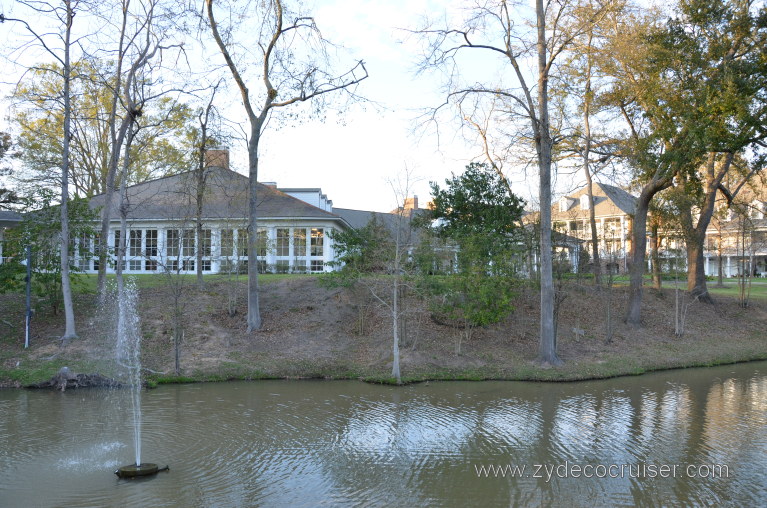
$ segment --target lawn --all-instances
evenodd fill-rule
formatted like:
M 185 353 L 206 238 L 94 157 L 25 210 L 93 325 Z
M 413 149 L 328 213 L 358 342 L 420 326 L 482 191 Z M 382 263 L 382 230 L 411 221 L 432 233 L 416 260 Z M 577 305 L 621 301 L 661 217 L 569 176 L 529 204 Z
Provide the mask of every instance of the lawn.
M 134 280 L 139 288 L 153 288 L 165 286 L 169 282 L 168 276 L 164 273 L 157 273 L 153 274 L 125 274 L 125 278 Z M 97 283 L 97 274 L 79 274 L 75 277 L 76 281 L 73 285 L 76 292 L 86 294 L 95 294 Z M 317 276 L 315 274 L 259 274 L 259 284 L 270 284 L 284 279 Z M 184 284 L 196 284 L 196 274 L 173 274 L 173 278 L 179 277 Z M 203 276 L 205 281 L 216 282 L 228 280 L 229 276 L 225 274 L 207 274 Z M 233 276 L 236 281 L 244 283 L 247 281 L 247 275 L 241 274 Z M 107 278 L 108 282 L 114 283 L 116 276 L 108 273 Z

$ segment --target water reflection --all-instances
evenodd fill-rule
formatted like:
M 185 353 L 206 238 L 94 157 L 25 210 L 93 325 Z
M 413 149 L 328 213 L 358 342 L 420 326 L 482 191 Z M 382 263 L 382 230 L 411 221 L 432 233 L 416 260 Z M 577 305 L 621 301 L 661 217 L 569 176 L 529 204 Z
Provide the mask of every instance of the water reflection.
M 147 392 L 143 399 L 143 451 L 147 461 L 171 464 L 171 471 L 148 481 L 135 482 L 114 479 L 111 470 L 130 461 L 132 450 L 127 393 L 98 391 L 62 392 L 0 391 L 0 506 L 295 506 L 546 505 L 597 506 L 765 505 L 767 490 L 767 362 L 711 369 L 676 371 L 633 378 L 571 384 L 502 383 L 434 383 L 401 388 L 375 386 L 354 382 L 269 382 L 171 386 Z M 728 465 L 730 478 L 686 478 L 687 465 Z M 492 466 L 525 466 L 522 477 L 479 477 L 476 468 Z M 678 467 L 678 478 L 636 477 L 639 467 Z M 605 476 L 611 463 L 622 478 L 583 478 L 588 473 Z

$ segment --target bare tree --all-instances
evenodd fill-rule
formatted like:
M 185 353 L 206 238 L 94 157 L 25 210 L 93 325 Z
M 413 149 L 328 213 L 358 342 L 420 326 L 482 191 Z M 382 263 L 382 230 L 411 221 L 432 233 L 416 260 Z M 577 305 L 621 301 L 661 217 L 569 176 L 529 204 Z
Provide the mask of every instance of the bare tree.
M 107 171 L 105 190 L 105 199 L 101 220 L 101 231 L 98 239 L 99 267 L 97 285 L 98 294 L 104 296 L 107 264 L 109 225 L 111 220 L 112 204 L 117 189 L 115 185 L 121 153 L 137 116 L 141 114 L 141 110 L 137 108 L 131 96 L 131 89 L 135 86 L 137 78 L 158 52 L 164 49 L 161 44 L 163 37 L 155 27 L 155 8 L 158 0 L 150 0 L 148 4 L 142 4 L 142 14 L 131 35 L 127 33 L 127 22 L 135 16 L 130 10 L 130 0 L 121 0 L 121 9 L 122 15 L 118 41 L 115 73 L 110 87 L 112 91 L 111 109 L 108 120 L 110 135 L 110 153 Z M 123 69 L 127 57 L 131 59 L 127 73 L 123 77 Z M 117 127 L 119 105 L 125 110 Z M 126 156 L 130 153 L 126 150 Z
M 584 30 L 584 26 L 577 23 L 563 31 L 563 20 L 569 15 L 575 2 L 536 0 L 534 10 L 529 19 L 535 30 L 527 30 L 528 26 L 518 20 L 526 18 L 526 4 L 501 1 L 475 2 L 467 19 L 456 28 L 446 22 L 444 27 L 429 26 L 416 32 L 429 39 L 429 48 L 422 69 L 434 68 L 449 69 L 448 97 L 446 103 L 436 109 L 461 102 L 470 96 L 502 97 L 508 102 L 504 112 L 505 120 L 519 126 L 527 122 L 528 136 L 525 142 L 534 147 L 539 180 L 541 317 L 539 352 L 541 362 L 552 365 L 562 364 L 557 354 L 554 325 L 554 292 L 552 262 L 551 217 L 551 187 L 552 153 L 555 142 L 550 124 L 549 83 L 558 58 Z M 460 74 L 456 72 L 458 54 L 479 52 L 499 56 L 508 67 L 515 79 L 513 84 L 490 82 L 468 85 L 460 82 Z M 537 64 L 532 84 L 525 68 L 525 62 L 528 58 Z
M 248 308 L 247 325 L 248 331 L 259 330 L 262 323 L 259 305 L 258 276 L 256 252 L 257 214 L 257 188 L 259 143 L 272 111 L 298 103 L 308 101 L 330 93 L 344 90 L 349 91 L 368 76 L 363 61 L 358 61 L 350 70 L 336 75 L 323 58 L 327 42 L 323 39 L 313 18 L 299 15 L 291 21 L 284 20 L 286 13 L 282 0 L 270 0 L 256 5 L 259 28 L 254 53 L 249 56 L 254 59 L 260 69 L 261 93 L 253 97 L 243 74 L 244 61 L 235 61 L 235 43 L 232 39 L 231 27 L 222 33 L 214 13 L 214 0 L 205 0 L 207 17 L 213 36 L 242 96 L 242 102 L 250 124 L 248 139 L 249 178 L 250 184 L 248 227 L 249 237 L 248 260 Z M 297 57 L 297 53 L 307 49 L 309 54 L 308 60 L 304 63 Z
M 197 164 L 195 170 L 195 176 L 196 228 L 199 245 L 197 250 L 196 275 L 198 288 L 202 289 L 204 285 L 203 272 L 203 250 L 202 246 L 203 238 L 203 210 L 205 190 L 207 176 L 205 170 L 207 166 L 206 161 L 206 153 L 209 148 L 211 140 L 216 138 L 211 137 L 209 130 L 209 124 L 215 114 L 215 110 L 213 105 L 220 82 L 213 87 L 207 106 L 198 114 L 199 129 L 198 134 L 197 159 Z
M 63 0 L 63 7 L 44 2 L 21 2 L 38 15 L 53 15 L 63 27 L 63 34 L 59 34 L 62 44 L 61 53 L 55 48 L 47 44 L 44 37 L 36 31 L 25 21 L 18 19 L 6 18 L 0 14 L 0 22 L 9 21 L 20 22 L 47 53 L 57 60 L 61 66 L 63 85 L 62 95 L 64 118 L 62 137 L 63 139 L 61 165 L 61 200 L 60 209 L 61 217 L 60 254 L 63 299 L 65 312 L 65 331 L 61 339 L 65 341 L 77 338 L 70 280 L 69 261 L 69 246 L 70 242 L 68 206 L 69 202 L 69 177 L 71 126 L 71 98 L 70 93 L 72 77 L 71 54 L 73 43 L 72 36 L 73 21 L 80 2 L 76 0 Z

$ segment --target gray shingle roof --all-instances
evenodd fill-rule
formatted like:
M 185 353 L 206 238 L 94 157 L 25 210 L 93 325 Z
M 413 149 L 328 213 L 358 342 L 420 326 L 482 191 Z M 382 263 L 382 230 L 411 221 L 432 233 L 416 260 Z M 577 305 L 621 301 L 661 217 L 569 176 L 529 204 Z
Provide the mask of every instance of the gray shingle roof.
M 187 172 L 142 183 L 128 187 L 128 218 L 132 220 L 147 219 L 192 219 L 196 214 L 196 189 L 194 172 Z M 218 167 L 208 168 L 204 194 L 202 215 L 206 218 L 246 218 L 248 210 L 248 178 L 236 172 Z M 258 202 L 257 211 L 259 218 L 305 218 L 335 220 L 342 219 L 336 214 L 330 213 L 284 193 L 273 187 L 264 185 L 259 183 L 257 191 Z M 105 195 L 101 194 L 93 197 L 90 201 L 91 208 L 104 207 Z M 111 216 L 117 219 L 119 215 L 119 196 L 115 195 L 111 208 Z
M 608 198 L 620 209 L 625 213 L 633 216 L 635 212 L 637 198 L 619 187 L 597 182 L 597 184 L 603 191 Z

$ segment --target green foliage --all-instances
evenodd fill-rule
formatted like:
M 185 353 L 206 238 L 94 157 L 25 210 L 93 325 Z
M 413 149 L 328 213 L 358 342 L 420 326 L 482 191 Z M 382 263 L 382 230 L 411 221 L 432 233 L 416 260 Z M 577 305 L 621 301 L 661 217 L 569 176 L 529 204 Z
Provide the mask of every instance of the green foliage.
M 416 262 L 427 267 L 422 273 L 436 273 L 447 268 L 448 276 L 425 277 L 424 283 L 433 296 L 432 309 L 446 319 L 460 323 L 467 328 L 497 323 L 513 311 L 513 299 L 515 295 L 516 275 L 515 255 L 518 250 L 522 231 L 519 225 L 524 203 L 510 191 L 504 180 L 484 164 L 471 163 L 462 175 L 446 180 L 446 188 L 442 189 L 435 183 L 431 184 L 434 197 L 433 217 L 437 222 L 434 232 L 443 242 L 420 246 L 416 253 Z
M 40 187 L 35 196 L 26 200 L 27 208 L 36 207 L 34 211 L 26 213 L 20 225 L 7 231 L 3 254 L 7 258 L 0 276 L 0 292 L 18 291 L 22 289 L 25 283 L 26 268 L 23 263 L 26 259 L 26 246 L 32 246 L 32 288 L 35 295 L 49 304 L 54 314 L 57 313 L 62 301 L 60 249 L 60 239 L 61 226 L 59 206 L 52 204 L 56 196 L 54 192 Z M 82 237 L 90 238 L 94 235 L 93 224 L 97 217 L 84 199 L 74 199 L 69 202 L 70 250 L 70 270 L 73 276 L 80 270 L 74 262 L 75 247 L 79 247 L 79 256 L 90 256 L 87 246 L 73 240 Z
M 70 181 L 78 196 L 92 196 L 104 192 L 111 148 L 108 120 L 112 107 L 111 84 L 115 70 L 113 63 L 97 60 L 84 60 L 72 63 L 72 137 L 70 147 Z M 21 177 L 32 186 L 44 185 L 52 189 L 58 187 L 63 149 L 61 136 L 64 114 L 60 99 L 61 73 L 59 65 L 43 64 L 28 74 L 15 90 L 14 97 L 19 106 L 14 121 L 19 131 L 18 143 L 24 171 Z M 131 184 L 157 177 L 189 170 L 193 165 L 192 137 L 187 131 L 194 114 L 190 107 L 167 97 L 161 97 L 145 104 L 138 121 L 141 127 L 131 147 Z M 125 113 L 118 102 L 117 123 Z
M 518 223 L 523 211 L 524 201 L 511 192 L 504 179 L 494 172 L 485 163 L 470 163 L 462 174 L 446 180 L 446 188 L 442 189 L 436 182 L 431 183 L 434 208 L 434 217 L 440 221 L 437 231 L 440 236 L 457 239 L 478 235 L 494 235 L 497 241 L 504 245 L 513 240 L 519 229 Z
M 374 215 L 365 227 L 340 231 L 335 230 L 331 233 L 336 254 L 336 260 L 327 264 L 331 266 L 341 267 L 340 270 L 324 274 L 321 278 L 321 283 L 327 286 L 350 286 L 360 275 L 390 273 L 391 260 L 394 256 L 395 244 L 391 234 L 381 220 Z

